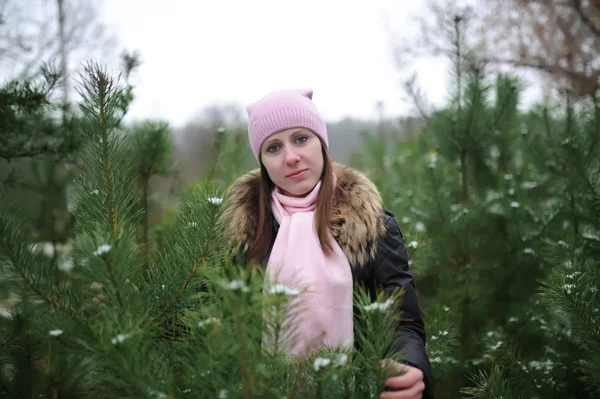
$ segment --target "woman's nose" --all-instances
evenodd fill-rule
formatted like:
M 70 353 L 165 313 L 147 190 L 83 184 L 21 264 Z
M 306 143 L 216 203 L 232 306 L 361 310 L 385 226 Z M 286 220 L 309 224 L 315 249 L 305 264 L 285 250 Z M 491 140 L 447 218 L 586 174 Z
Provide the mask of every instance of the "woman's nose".
M 287 150 L 285 154 L 285 160 L 286 164 L 291 165 L 295 164 L 299 161 L 300 157 L 299 156 L 295 151 L 291 150 Z

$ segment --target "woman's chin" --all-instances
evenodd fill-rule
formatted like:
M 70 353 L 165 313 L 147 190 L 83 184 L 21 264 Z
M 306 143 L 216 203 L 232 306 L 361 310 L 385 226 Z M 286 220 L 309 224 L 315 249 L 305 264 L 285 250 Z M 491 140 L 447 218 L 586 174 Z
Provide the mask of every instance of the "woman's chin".
M 300 182 L 295 184 L 289 184 L 281 188 L 284 193 L 289 196 L 298 197 L 305 197 L 315 186 L 318 182 L 305 181 Z

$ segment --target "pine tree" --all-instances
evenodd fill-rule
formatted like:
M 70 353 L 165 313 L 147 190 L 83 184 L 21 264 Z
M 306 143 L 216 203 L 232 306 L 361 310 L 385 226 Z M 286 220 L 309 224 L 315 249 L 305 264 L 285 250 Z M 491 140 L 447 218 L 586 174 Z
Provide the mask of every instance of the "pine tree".
M 73 165 L 73 156 L 78 146 L 78 140 L 76 132 L 76 120 L 66 117 L 61 120 L 59 116 L 59 106 L 53 100 L 53 93 L 64 77 L 45 64 L 40 70 L 40 78 L 23 81 L 9 81 L 0 90 L 0 139 L 1 189 L 5 195 L 21 199 L 25 208 L 31 216 L 30 220 L 40 241 L 48 242 L 48 252 L 54 257 L 58 245 L 65 242 L 69 234 L 71 224 L 65 199 L 65 193 L 69 180 L 69 165 Z
M 78 151 L 81 144 L 79 131 L 81 122 L 78 114 L 69 105 L 56 100 L 56 91 L 69 77 L 65 76 L 64 70 L 58 70 L 49 64 L 43 64 L 38 74 L 27 80 L 10 80 L 0 91 L 0 141 L 2 149 L 0 153 L 0 174 L 2 194 L 13 200 L 20 202 L 33 228 L 31 234 L 45 254 L 56 262 L 71 250 L 73 228 L 75 220 L 69 209 L 69 192 L 73 177 L 78 171 L 79 160 Z M 137 65 L 137 57 L 126 53 L 122 56 L 126 75 L 130 74 Z
M 369 172 L 383 190 L 385 201 L 391 204 L 409 244 L 416 250 L 412 260 L 418 291 L 422 299 L 426 325 L 434 324 L 445 310 L 449 321 L 448 331 L 438 332 L 436 328 L 429 328 L 428 344 L 439 389 L 436 397 L 447 398 L 467 397 L 492 398 L 593 397 L 598 394 L 598 297 L 596 288 L 598 284 L 598 173 L 600 118 L 597 96 L 591 101 L 575 101 L 571 95 L 566 95 L 564 104 L 542 104 L 528 112 L 520 111 L 521 82 L 514 77 L 501 75 L 492 80 L 485 64 L 471 56 L 461 39 L 463 19 L 455 18 L 452 58 L 455 76 L 450 103 L 427 118 L 427 127 L 417 139 L 398 142 L 385 148 L 374 146 L 357 157 L 357 166 Z M 443 337 L 451 337 L 457 345 L 441 356 L 430 345 Z
M 293 328 L 283 316 L 285 308 L 297 314 L 288 300 L 299 293 L 278 285 L 270 286 L 258 268 L 239 269 L 224 247 L 218 222 L 222 191 L 203 184 L 192 187 L 161 228 L 159 245 L 149 245 L 145 235 L 138 232 L 147 228 L 146 192 L 143 178 L 165 170 L 169 145 L 165 126 L 157 121 L 129 131 L 123 122 L 132 90 L 97 65 L 89 62 L 80 84 L 81 104 L 81 171 L 74 184 L 72 208 L 77 221 L 73 252 L 64 260 L 70 268 L 59 267 L 31 244 L 28 226 L 18 205 L 2 198 L 0 205 L 0 266 L 9 279 L 16 306 L 3 312 L 0 321 L 0 397 L 71 398 L 180 397 L 263 398 L 297 397 L 360 398 L 378 396 L 385 379 L 395 371 L 381 364 L 385 359 L 398 359 L 389 352 L 391 340 L 396 337 L 397 306 L 402 298 L 371 298 L 363 292 L 355 297 L 363 327 L 356 338 L 361 350 L 324 349 L 306 358 L 287 358 L 278 344 L 282 333 L 293 335 Z M 140 157 L 145 147 L 158 153 L 152 158 Z
M 529 176 L 537 178 L 527 185 L 531 191 L 538 191 L 539 201 L 537 208 L 549 212 L 545 215 L 546 223 L 534 225 L 538 230 L 525 231 L 524 240 L 535 237 L 536 248 L 529 248 L 528 254 L 537 259 L 539 268 L 545 271 L 544 276 L 540 278 L 538 288 L 527 306 L 528 312 L 521 312 L 521 319 L 526 319 L 528 323 L 519 329 L 514 326 L 504 332 L 512 346 L 491 358 L 503 367 L 503 378 L 494 383 L 487 379 L 480 380 L 478 388 L 465 390 L 477 397 L 488 397 L 481 394 L 483 385 L 498 398 L 500 394 L 500 384 L 510 387 L 516 393 L 508 397 L 595 397 L 600 394 L 598 375 L 598 358 L 596 354 L 600 344 L 600 327 L 598 323 L 600 299 L 596 291 L 600 280 L 598 273 L 598 246 L 600 242 L 598 166 L 599 153 L 597 143 L 600 132 L 600 113 L 596 101 L 574 101 L 571 93 L 565 93 L 563 110 L 546 106 L 527 115 L 523 141 L 531 160 Z
M 257 167 L 256 161 L 251 151 L 247 135 L 247 128 L 240 126 L 234 126 L 228 127 L 220 126 L 216 128 L 213 143 L 216 155 L 214 163 L 206 168 L 203 174 L 202 181 L 212 183 L 214 187 L 224 191 L 233 181 L 233 180 L 249 170 Z
M 56 110 L 56 106 L 51 99 L 52 94 L 62 78 L 61 74 L 49 66 L 45 65 L 40 68 L 40 79 L 23 81 L 10 80 L 0 88 L 0 140 L 0 157 L 9 161 L 16 158 L 33 157 L 48 153 L 66 154 L 76 145 L 72 142 L 75 138 L 58 129 L 55 121 L 51 118 L 52 112 Z

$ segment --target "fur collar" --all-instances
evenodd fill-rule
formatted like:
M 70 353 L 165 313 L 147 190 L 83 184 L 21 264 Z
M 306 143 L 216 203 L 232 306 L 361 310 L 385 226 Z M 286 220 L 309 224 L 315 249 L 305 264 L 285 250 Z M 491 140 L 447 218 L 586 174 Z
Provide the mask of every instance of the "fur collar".
M 348 258 L 350 263 L 354 267 L 362 267 L 375 258 L 378 238 L 384 233 L 383 204 L 381 197 L 376 187 L 364 174 L 347 166 L 334 163 L 334 172 L 337 177 L 337 184 L 334 201 L 332 219 L 330 223 L 333 235 Z M 257 224 L 260 170 L 256 169 L 237 179 L 226 191 L 222 209 L 221 220 L 225 229 L 224 233 L 229 241 L 229 247 L 235 252 L 247 247 L 249 242 L 256 231 Z

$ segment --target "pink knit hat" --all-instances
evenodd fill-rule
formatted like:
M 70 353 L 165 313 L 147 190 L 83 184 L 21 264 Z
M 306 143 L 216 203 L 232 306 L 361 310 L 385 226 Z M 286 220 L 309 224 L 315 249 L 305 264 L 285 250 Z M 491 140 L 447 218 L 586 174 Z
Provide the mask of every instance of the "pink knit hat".
M 249 119 L 248 126 L 248 132 L 250 144 L 255 157 L 258 161 L 262 145 L 271 135 L 285 129 L 292 128 L 305 128 L 310 130 L 320 137 L 328 148 L 328 139 L 326 126 L 312 100 L 313 91 L 309 89 L 304 90 L 283 90 L 272 92 L 256 102 L 246 107 Z

